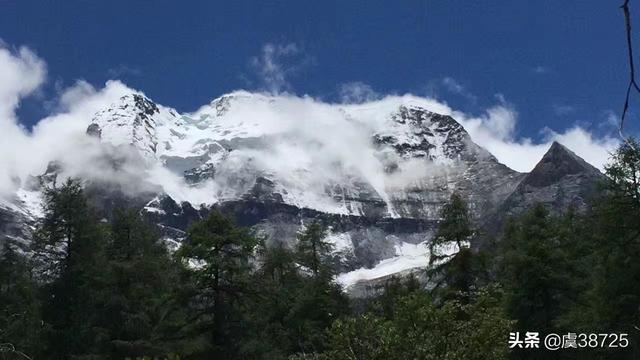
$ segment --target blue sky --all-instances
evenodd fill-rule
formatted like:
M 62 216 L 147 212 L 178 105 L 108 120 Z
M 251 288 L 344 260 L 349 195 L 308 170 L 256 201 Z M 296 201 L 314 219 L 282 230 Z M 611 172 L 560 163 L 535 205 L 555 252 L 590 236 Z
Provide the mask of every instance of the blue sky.
M 527 1 L 437 1 L 433 0 L 381 1 L 184 1 L 179 4 L 174 1 L 56 1 L 2 0 L 0 4 L 0 38 L 10 47 L 27 46 L 47 63 L 47 80 L 37 93 L 25 98 L 17 111 L 20 121 L 29 126 L 48 113 L 49 107 L 61 90 L 81 78 L 99 88 L 109 79 L 117 78 L 134 88 L 142 90 L 154 100 L 182 111 L 191 111 L 224 93 L 236 89 L 262 90 L 273 87 L 330 101 L 340 101 L 344 83 L 360 82 L 381 94 L 410 92 L 419 95 L 433 96 L 468 113 L 479 113 L 502 98 L 519 113 L 515 136 L 537 138 L 546 125 L 560 132 L 577 124 L 595 133 L 611 131 L 607 118 L 620 112 L 626 83 L 627 69 L 622 15 L 617 1 L 565 1 L 549 0 Z M 265 76 L 265 67 L 272 60 L 282 79 Z M 264 54 L 264 49 L 272 49 L 271 57 Z

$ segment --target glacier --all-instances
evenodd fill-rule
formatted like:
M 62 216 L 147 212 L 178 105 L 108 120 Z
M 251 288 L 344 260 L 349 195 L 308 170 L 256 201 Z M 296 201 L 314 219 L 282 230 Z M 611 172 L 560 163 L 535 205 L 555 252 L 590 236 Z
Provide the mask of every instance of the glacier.
M 94 203 L 107 216 L 117 199 L 137 208 L 160 228 L 166 241 L 177 247 L 189 223 L 201 217 L 212 208 L 218 208 L 235 217 L 241 225 L 250 226 L 273 241 L 293 244 L 300 227 L 311 221 L 320 220 L 330 227 L 328 240 L 335 244 L 337 281 L 346 287 L 425 266 L 428 262 L 428 242 L 437 228 L 441 207 L 455 190 L 467 198 L 472 217 L 479 224 L 493 220 L 516 193 L 525 193 L 527 199 L 537 199 L 530 190 L 521 188 L 533 175 L 515 171 L 501 163 L 488 151 L 475 143 L 465 128 L 450 115 L 450 109 L 430 100 L 407 95 L 359 104 L 329 104 L 313 98 L 236 91 L 217 98 L 193 112 L 185 113 L 157 104 L 138 91 L 126 94 L 91 118 L 83 138 L 82 166 L 65 163 L 65 159 L 53 159 L 47 172 L 24 179 L 14 197 L 0 200 L 0 225 L 7 224 L 0 234 L 17 238 L 28 236 L 28 227 L 42 215 L 40 188 L 49 184 L 57 177 L 77 176 L 93 187 Z M 588 174 L 587 180 L 598 176 L 587 163 L 577 166 Z M 555 202 L 555 197 L 572 195 L 549 195 L 549 187 L 544 187 L 546 199 Z M 583 186 L 560 185 L 579 193 Z

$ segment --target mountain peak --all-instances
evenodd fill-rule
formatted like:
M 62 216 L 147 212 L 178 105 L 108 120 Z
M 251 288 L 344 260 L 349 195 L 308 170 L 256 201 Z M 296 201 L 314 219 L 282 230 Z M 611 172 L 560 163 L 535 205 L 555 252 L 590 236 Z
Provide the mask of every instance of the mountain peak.
M 600 171 L 563 145 L 556 141 L 554 141 L 549 149 L 535 167 L 527 176 L 523 181 L 528 185 L 538 187 L 547 186 L 558 181 L 565 176 L 581 174 L 594 177 L 598 177 L 602 175 Z
M 144 157 L 155 158 L 158 144 L 156 129 L 161 123 L 178 116 L 175 111 L 158 105 L 141 93 L 132 93 L 123 96 L 109 107 L 96 113 L 87 129 L 87 133 L 115 146 L 124 145 L 132 145 L 137 148 Z
M 149 116 L 159 112 L 158 106 L 152 101 L 143 95 L 135 93 L 130 95 L 133 100 L 133 102 L 137 108 L 141 110 L 145 114 Z M 127 98 L 126 94 L 123 98 Z
M 374 142 L 379 145 L 387 145 L 393 147 L 402 157 L 423 157 L 442 164 L 450 164 L 458 159 L 466 153 L 471 142 L 468 133 L 456 120 L 449 116 L 436 113 L 419 106 L 412 105 L 408 106 L 403 105 L 399 106 L 396 112 L 390 114 L 389 121 L 374 134 Z
M 244 90 L 236 90 L 213 99 L 209 104 L 203 106 L 193 113 L 191 115 L 192 117 L 197 118 L 219 117 L 224 115 L 232 108 L 233 104 L 242 103 L 247 103 L 266 102 L 273 101 L 274 97 L 271 95 L 259 93 L 255 93 Z

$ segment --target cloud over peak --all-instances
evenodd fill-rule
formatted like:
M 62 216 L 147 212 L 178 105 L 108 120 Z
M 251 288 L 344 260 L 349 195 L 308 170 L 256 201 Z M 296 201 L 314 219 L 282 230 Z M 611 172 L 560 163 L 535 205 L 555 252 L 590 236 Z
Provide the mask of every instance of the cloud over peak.
M 94 113 L 114 102 L 122 95 L 134 91 L 118 81 L 108 81 L 102 89 L 96 89 L 88 83 L 81 80 L 61 92 L 51 108 L 52 113 L 35 124 L 30 132 L 25 129 L 16 117 L 15 112 L 22 99 L 35 93 L 46 82 L 46 64 L 30 49 L 22 47 L 15 51 L 5 46 L 0 46 L 0 195 L 12 193 L 16 187 L 30 175 L 42 174 L 51 160 L 67 160 L 70 164 L 81 164 L 80 157 L 87 155 L 86 139 L 84 135 L 87 125 Z
M 294 43 L 281 44 L 267 43 L 261 49 L 260 55 L 251 58 L 250 63 L 258 78 L 260 90 L 275 94 L 285 91 L 292 91 L 292 87 L 289 81 L 292 76 L 313 62 L 313 58 L 306 56 L 300 47 Z
M 283 114 L 305 134 L 313 134 L 314 138 L 340 140 L 335 135 L 335 126 L 317 121 L 329 121 L 331 116 L 342 116 L 340 109 L 352 106 L 370 110 L 370 122 L 380 118 L 379 109 L 393 109 L 402 104 L 416 104 L 434 112 L 452 116 L 465 127 L 475 142 L 489 150 L 499 161 L 518 171 L 530 171 L 554 141 L 560 142 L 597 167 L 602 169 L 611 151 L 618 145 L 618 139 L 607 136 L 599 136 L 577 125 L 563 131 L 541 128 L 542 140 L 517 137 L 518 113 L 515 107 L 499 96 L 496 103 L 477 114 L 470 114 L 453 108 L 445 102 L 434 98 L 411 95 L 383 95 L 364 82 L 345 83 L 339 87 L 340 103 L 329 103 L 306 96 L 298 96 L 281 92 L 292 90 L 287 78 L 302 66 L 295 58 L 303 55 L 295 44 L 280 45 L 268 44 L 262 48 L 261 55 L 251 60 L 262 79 L 262 88 L 276 97 L 289 100 L 277 103 L 282 107 L 277 113 L 262 114 L 251 112 L 260 121 Z M 109 106 L 128 93 L 137 92 L 118 80 L 107 81 L 102 88 L 98 88 L 80 79 L 71 87 L 61 90 L 51 109 L 52 113 L 39 121 L 29 133 L 23 129 L 14 113 L 23 98 L 36 92 L 46 80 L 46 63 L 32 51 L 24 47 L 14 50 L 0 43 L 0 163 L 0 194 L 12 193 L 21 178 L 41 174 L 52 159 L 61 160 L 74 165 L 78 171 L 92 169 L 91 159 L 95 159 L 95 147 L 85 135 L 87 125 L 96 112 Z M 451 79 L 448 84 L 452 91 L 464 92 L 464 87 Z M 336 146 L 327 148 L 349 150 Z
M 12 116 L 21 99 L 35 91 L 44 81 L 46 76 L 46 64 L 32 51 L 28 48 L 22 47 L 16 50 L 12 50 L 2 42 L 0 42 L 0 114 L 3 122 Z

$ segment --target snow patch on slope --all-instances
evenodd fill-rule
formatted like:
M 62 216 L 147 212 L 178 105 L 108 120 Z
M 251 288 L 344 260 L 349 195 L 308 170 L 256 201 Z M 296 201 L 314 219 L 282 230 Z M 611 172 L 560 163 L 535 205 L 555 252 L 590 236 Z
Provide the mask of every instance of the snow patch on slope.
M 333 251 L 336 252 L 353 251 L 353 245 L 351 237 L 348 233 L 332 233 L 334 232 L 328 234 L 325 240 L 330 243 L 334 246 Z
M 423 242 L 418 244 L 413 244 L 404 242 L 400 242 L 395 245 L 396 256 L 381 261 L 372 268 L 362 268 L 349 272 L 338 275 L 336 281 L 346 289 L 361 281 L 369 281 L 386 277 L 404 271 L 412 269 L 425 269 L 428 267 L 430 254 L 427 242 Z M 449 255 L 449 257 L 442 261 L 447 261 L 452 256 L 456 254 L 459 250 L 456 244 L 449 244 L 438 249 L 438 253 Z
M 44 217 L 43 200 L 42 193 L 39 191 L 33 191 L 20 188 L 15 194 L 14 199 L 0 197 L 0 206 L 4 208 L 21 214 L 30 219 L 36 219 Z
M 126 95 L 109 108 L 97 114 L 91 125 L 99 128 L 102 141 L 118 146 L 132 146 L 148 160 L 149 182 L 159 186 L 176 201 L 186 201 L 195 206 L 240 198 L 251 191 L 258 178 L 269 179 L 282 202 L 302 208 L 308 208 L 332 214 L 366 215 L 362 199 L 375 199 L 389 218 L 406 216 L 402 209 L 396 209 L 393 200 L 407 188 L 422 188 L 433 176 L 442 172 L 442 167 L 453 167 L 458 161 L 447 144 L 451 131 L 433 118 L 435 114 L 429 111 L 447 110 L 437 103 L 409 96 L 393 98 L 361 105 L 338 105 L 324 103 L 308 97 L 274 96 L 237 91 L 216 99 L 194 112 L 180 115 L 175 110 L 157 105 L 140 94 Z M 381 137 L 389 143 L 376 143 L 373 139 Z
M 22 206 L 23 211 L 35 218 L 42 218 L 44 215 L 44 206 L 42 193 L 39 191 L 30 191 L 22 189 L 19 189 L 16 194 Z

